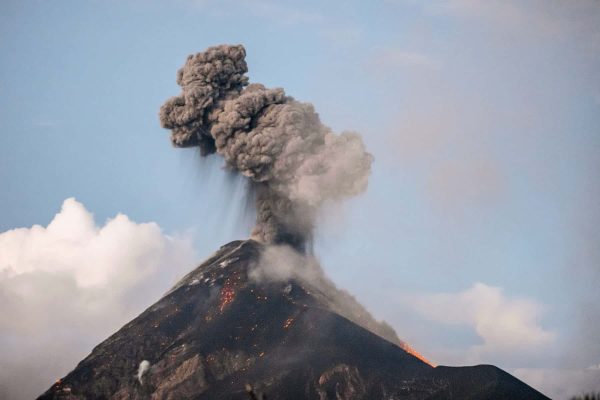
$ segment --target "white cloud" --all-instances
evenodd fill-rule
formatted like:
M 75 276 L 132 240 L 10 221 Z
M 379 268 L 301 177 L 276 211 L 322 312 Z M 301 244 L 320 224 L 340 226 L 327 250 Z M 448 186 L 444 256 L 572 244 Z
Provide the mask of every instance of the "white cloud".
M 20 228 L 0 233 L 0 354 L 0 398 L 33 398 L 48 387 L 53 380 L 64 375 L 97 344 L 155 301 L 181 276 L 194 265 L 195 256 L 189 238 L 166 236 L 155 223 L 136 223 L 121 214 L 97 227 L 92 215 L 82 204 L 71 198 L 64 201 L 62 208 L 47 227 L 36 225 L 30 228 Z
M 314 257 L 302 255 L 289 246 L 283 245 L 279 246 L 268 246 L 261 254 L 260 262 L 250 271 L 249 276 L 252 280 L 259 282 L 266 281 L 286 281 L 292 278 L 300 279 L 318 285 L 320 280 L 324 278 L 322 270 L 317 261 Z
M 585 393 L 592 393 L 600 390 L 600 370 L 544 368 L 519 368 L 510 372 L 515 376 L 531 385 L 549 397 L 555 399 L 569 399 L 573 396 Z
M 542 312 L 542 306 L 533 300 L 522 298 L 509 298 L 503 293 L 501 288 L 489 286 L 482 283 L 477 283 L 472 287 L 459 293 L 423 294 L 413 295 L 405 297 L 405 301 L 414 311 L 428 319 L 442 324 L 453 325 L 463 325 L 471 328 L 483 342 L 471 345 L 464 357 L 469 362 L 481 362 L 485 359 L 493 358 L 502 353 L 523 353 L 530 354 L 541 349 L 555 341 L 555 333 L 544 329 L 539 323 Z

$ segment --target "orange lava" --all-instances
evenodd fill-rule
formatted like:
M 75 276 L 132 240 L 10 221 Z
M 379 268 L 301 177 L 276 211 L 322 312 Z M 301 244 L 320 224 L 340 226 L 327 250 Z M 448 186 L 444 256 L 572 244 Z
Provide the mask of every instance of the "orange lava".
M 289 318 L 284 322 L 283 327 L 284 329 L 288 329 L 292 324 L 294 320 L 294 318 Z
M 414 349 L 407 344 L 403 342 L 400 347 L 405 351 L 410 354 L 414 356 L 420 360 L 433 367 L 435 367 L 435 365 L 430 362 L 423 356 Z
M 220 299 L 219 308 L 221 312 L 223 311 L 225 307 L 233 301 L 236 293 L 234 289 L 234 286 L 229 279 L 227 279 L 220 293 Z

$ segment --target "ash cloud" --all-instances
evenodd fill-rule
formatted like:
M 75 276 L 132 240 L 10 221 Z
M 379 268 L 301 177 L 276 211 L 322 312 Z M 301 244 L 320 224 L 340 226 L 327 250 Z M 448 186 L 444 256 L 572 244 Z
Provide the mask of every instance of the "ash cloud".
M 408 344 L 400 340 L 393 328 L 384 321 L 379 321 L 374 318 L 365 307 L 360 304 L 355 297 L 348 292 L 337 287 L 326 275 L 316 257 L 310 254 L 302 254 L 286 244 L 266 246 L 262 249 L 258 263 L 249 272 L 249 279 L 257 283 L 274 282 L 295 282 L 309 289 L 312 294 L 330 307 L 332 311 L 346 318 L 389 341 L 396 344 L 405 350 L 412 350 Z
M 226 166 L 249 178 L 256 203 L 257 220 L 252 236 L 265 243 L 288 243 L 302 250 L 310 240 L 319 208 L 328 201 L 337 201 L 359 194 L 366 189 L 373 158 L 366 150 L 360 135 L 352 132 L 334 133 L 321 122 L 312 104 L 299 102 L 286 94 L 282 88 L 269 88 L 257 83 L 249 84 L 244 46 L 240 45 L 220 45 L 188 57 L 184 65 L 177 73 L 177 82 L 182 88 L 181 94 L 166 101 L 160 111 L 160 120 L 163 127 L 171 130 L 171 142 L 177 147 L 198 146 L 203 157 L 216 152 L 224 158 Z

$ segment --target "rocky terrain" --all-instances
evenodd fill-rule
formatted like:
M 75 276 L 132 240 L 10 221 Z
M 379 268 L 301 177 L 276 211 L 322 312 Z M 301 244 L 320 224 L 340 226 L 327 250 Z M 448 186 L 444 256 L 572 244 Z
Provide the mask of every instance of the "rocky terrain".
M 256 278 L 255 269 L 259 267 L 264 246 L 253 240 L 233 242 L 224 246 L 209 259 L 185 277 L 161 299 L 98 346 L 65 377 L 55 384 L 38 399 L 243 399 L 256 398 L 279 399 L 508 399 L 547 399 L 543 395 L 499 368 L 489 365 L 466 367 L 434 367 L 398 338 L 391 328 L 374 320 L 351 296 L 337 289 L 324 278 L 304 279 L 297 277 L 273 280 Z

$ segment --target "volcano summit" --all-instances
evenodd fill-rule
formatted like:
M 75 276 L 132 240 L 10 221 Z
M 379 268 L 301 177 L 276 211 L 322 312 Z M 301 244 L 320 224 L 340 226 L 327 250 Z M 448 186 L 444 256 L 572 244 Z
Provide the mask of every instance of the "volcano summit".
M 185 277 L 161 299 L 98 346 L 70 373 L 51 387 L 39 399 L 248 399 L 250 395 L 270 399 L 472 399 L 500 399 L 523 400 L 547 399 L 543 395 L 507 373 L 493 366 L 456 367 L 432 366 L 397 338 L 391 328 L 377 322 L 347 294 L 337 289 L 315 269 L 312 275 L 301 276 L 296 274 L 285 279 L 267 279 L 262 273 L 274 267 L 285 269 L 281 262 L 294 262 L 293 250 L 267 246 L 253 240 L 233 242 L 224 246 L 209 259 Z

